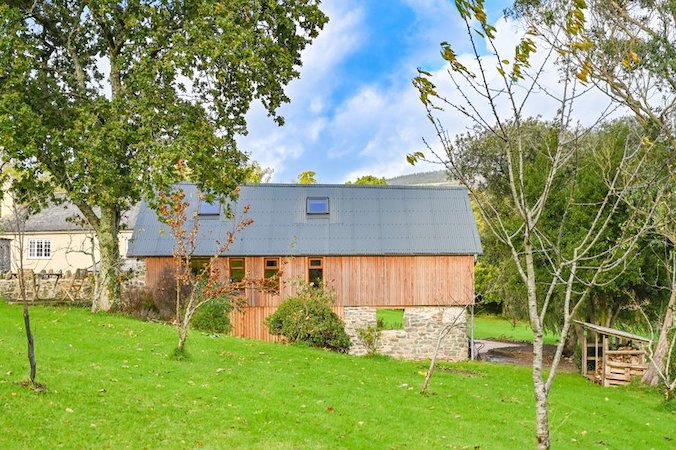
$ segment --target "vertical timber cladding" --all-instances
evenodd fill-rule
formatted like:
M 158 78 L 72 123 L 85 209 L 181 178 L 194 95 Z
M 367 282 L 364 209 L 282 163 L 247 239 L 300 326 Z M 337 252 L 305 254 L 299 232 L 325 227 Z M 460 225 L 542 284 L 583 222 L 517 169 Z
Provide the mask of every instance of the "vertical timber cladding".
M 335 287 L 337 295 L 337 304 L 343 306 L 413 306 L 468 305 L 474 301 L 474 257 L 470 255 L 460 256 L 347 256 L 325 257 L 324 264 L 325 269 L 324 278 Z
M 415 306 L 468 305 L 474 301 L 474 257 L 470 255 L 453 256 L 323 256 L 324 280 L 336 289 L 336 304 L 333 310 L 343 318 L 343 306 L 376 306 L 380 307 Z M 247 306 L 245 310 L 231 314 L 234 336 L 266 340 L 276 340 L 275 336 L 270 336 L 264 324 L 265 318 L 276 310 L 277 306 L 287 298 L 295 294 L 297 287 L 295 280 L 308 280 L 308 256 L 279 257 L 282 283 L 279 294 L 246 289 Z M 158 282 L 166 268 L 171 269 L 173 261 L 172 257 L 148 257 L 146 261 L 148 286 L 152 286 Z M 278 255 L 245 257 L 245 271 L 248 279 L 261 279 L 264 274 L 264 259 Z M 223 257 L 219 262 L 219 269 L 225 277 L 228 272 L 228 257 Z

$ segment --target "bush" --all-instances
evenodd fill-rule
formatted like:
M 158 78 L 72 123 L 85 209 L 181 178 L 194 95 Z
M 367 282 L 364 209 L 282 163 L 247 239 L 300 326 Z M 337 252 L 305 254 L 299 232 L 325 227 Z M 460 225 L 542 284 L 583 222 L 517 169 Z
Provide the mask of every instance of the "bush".
M 130 286 L 122 290 L 121 300 L 118 306 L 119 311 L 144 320 L 152 319 L 157 317 L 157 311 L 152 294 L 147 288 L 138 286 Z
M 375 355 L 377 351 L 378 344 L 380 339 L 382 327 L 378 326 L 369 326 L 364 328 L 360 328 L 356 330 L 359 339 L 366 349 L 368 355 Z
M 334 298 L 333 292 L 325 287 L 316 288 L 306 283 L 300 285 L 296 296 L 289 298 L 279 306 L 276 312 L 266 319 L 266 323 L 271 334 L 283 336 L 290 342 L 302 342 L 314 347 L 319 347 L 341 352 L 348 352 L 350 345 L 350 340 L 344 329 L 343 322 L 331 309 Z
M 191 325 L 196 329 L 206 332 L 213 333 L 228 333 L 231 329 L 231 323 L 229 317 L 229 313 L 233 308 L 232 303 L 228 298 L 220 297 L 211 300 L 199 308 L 194 314 L 191 321 Z

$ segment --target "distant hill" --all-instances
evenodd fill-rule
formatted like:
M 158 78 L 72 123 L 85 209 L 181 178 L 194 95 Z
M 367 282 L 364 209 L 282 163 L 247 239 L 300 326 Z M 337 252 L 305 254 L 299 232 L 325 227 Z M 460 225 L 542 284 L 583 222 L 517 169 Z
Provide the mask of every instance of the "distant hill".
M 448 178 L 448 173 L 444 170 L 423 172 L 400 176 L 392 178 L 387 180 L 388 185 L 457 185 L 457 181 L 450 181 Z

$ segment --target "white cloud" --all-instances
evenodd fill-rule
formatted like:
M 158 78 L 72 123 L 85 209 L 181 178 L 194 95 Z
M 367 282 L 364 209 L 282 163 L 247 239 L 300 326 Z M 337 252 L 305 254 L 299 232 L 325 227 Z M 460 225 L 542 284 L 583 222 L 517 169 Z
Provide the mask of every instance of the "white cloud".
M 387 91 L 378 90 L 372 87 L 363 90 L 347 101 L 341 112 L 328 127 L 338 133 L 348 130 L 357 130 L 357 137 L 365 133 L 358 131 L 370 127 L 370 136 L 358 153 L 364 164 L 346 174 L 346 179 L 352 179 L 365 174 L 388 177 L 414 171 L 435 170 L 438 166 L 421 164 L 414 169 L 405 162 L 406 154 L 422 149 L 427 156 L 432 156 L 424 148 L 422 140 L 424 136 L 437 152 L 441 150 L 432 126 L 427 120 L 416 90 L 405 80 Z M 559 68 L 553 60 L 547 61 L 543 51 L 535 54 L 532 59 L 532 70 L 538 70 L 544 64 L 539 80 L 541 84 L 528 98 L 522 111 L 525 117 L 540 117 L 546 120 L 553 120 L 561 104 L 547 94 L 560 95 L 564 87 L 560 80 Z M 460 82 L 460 90 L 451 82 L 445 66 L 434 72 L 433 82 L 437 85 L 439 92 L 453 104 L 467 106 L 464 96 L 471 101 L 480 113 L 490 124 L 494 123 L 490 104 L 479 94 L 473 91 L 466 83 Z M 606 112 L 609 102 L 606 96 L 597 90 L 590 90 L 575 101 L 572 116 L 572 125 L 579 123 L 585 126 L 591 125 Z M 509 20 L 502 19 L 496 24 L 498 51 L 509 59 L 513 59 L 514 49 L 523 34 L 519 24 Z M 437 113 L 449 135 L 454 136 L 464 132 L 473 126 L 473 122 L 448 106 L 445 111 Z M 493 90 L 492 96 L 505 87 L 496 69 L 497 62 L 493 56 L 482 57 L 484 73 Z M 499 95 L 495 101 L 496 109 L 503 120 L 511 118 L 511 106 L 506 95 Z M 479 74 L 479 65 L 470 53 L 459 54 L 458 60 L 471 70 Z M 518 89 L 517 97 L 523 100 L 527 91 L 526 80 L 523 87 Z M 580 94 L 585 88 L 578 83 L 574 87 Z M 610 117 L 621 116 L 621 111 L 617 110 Z
M 410 37 L 421 41 L 400 55 L 394 70 L 373 80 L 353 80 L 340 67 L 363 43 L 368 31 L 364 12 L 346 1 L 326 2 L 332 20 L 313 45 L 303 53 L 302 77 L 289 86 L 292 103 L 283 107 L 281 112 L 288 120 L 283 128 L 274 127 L 262 108 L 256 105 L 249 115 L 251 135 L 242 141 L 243 148 L 251 151 L 253 157 L 264 165 L 275 169 L 274 181 L 291 181 L 300 170 L 316 170 L 321 182 L 344 182 L 366 174 L 389 177 L 425 170 L 436 170 L 439 166 L 423 163 L 411 167 L 406 161 L 406 154 L 425 149 L 423 137 L 438 151 L 439 145 L 416 92 L 411 83 L 415 68 L 433 60 L 438 53 L 440 40 L 448 40 L 457 49 L 460 61 L 472 70 L 478 72 L 478 65 L 466 45 L 467 40 L 451 14 L 449 4 L 440 0 L 405 0 L 414 10 L 417 22 Z M 465 96 L 474 103 L 481 114 L 489 118 L 491 112 L 490 105 L 464 83 L 459 90 L 450 81 L 445 66 L 434 71 L 434 81 L 442 93 L 454 104 L 462 104 Z M 609 103 L 602 93 L 593 90 L 576 101 L 573 119 L 587 125 L 592 124 Z M 497 32 L 496 45 L 503 57 L 512 60 L 516 46 L 524 32 L 520 25 L 510 20 L 500 19 L 496 24 Z M 524 116 L 539 116 L 546 120 L 553 118 L 559 106 L 543 89 L 536 87 L 523 110 Z M 466 131 L 473 125 L 464 115 L 450 110 L 438 114 L 448 133 L 453 136 Z M 540 80 L 544 89 L 551 92 L 561 92 L 559 68 L 549 61 L 543 68 Z M 485 75 L 494 89 L 505 88 L 496 70 L 497 61 L 491 55 L 482 58 Z M 347 82 L 362 83 L 349 87 L 355 91 L 336 104 L 333 98 L 335 90 Z M 502 117 L 509 117 L 510 105 L 504 95 L 496 98 L 496 108 Z M 545 59 L 545 53 L 539 50 L 533 57 L 532 70 L 538 69 Z M 519 95 L 524 96 L 526 87 L 520 88 Z
M 263 165 L 274 169 L 273 181 L 292 181 L 282 175 L 287 168 L 288 163 L 298 159 L 315 146 L 327 123 L 325 115 L 331 92 L 339 81 L 338 69 L 347 57 L 358 48 L 365 36 L 364 11 L 345 0 L 322 2 L 322 10 L 331 18 L 313 43 L 302 52 L 301 58 L 303 65 L 300 69 L 301 74 L 300 78 L 291 82 L 286 91 L 292 102 L 280 108 L 280 114 L 286 118 L 286 125 L 280 128 L 273 123 L 260 103 L 255 103 L 247 116 L 249 127 L 249 135 L 239 139 L 240 147 Z

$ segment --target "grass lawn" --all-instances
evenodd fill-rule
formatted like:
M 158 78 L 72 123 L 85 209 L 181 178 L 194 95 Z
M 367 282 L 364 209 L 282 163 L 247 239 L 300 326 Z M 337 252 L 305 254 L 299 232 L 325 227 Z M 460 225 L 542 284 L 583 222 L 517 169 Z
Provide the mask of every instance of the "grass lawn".
M 497 316 L 483 315 L 479 315 L 474 318 L 475 329 L 474 331 L 476 339 L 492 339 L 508 341 L 533 342 L 533 334 L 530 325 L 526 322 L 518 322 L 515 327 L 510 320 Z M 545 343 L 550 344 L 556 344 L 558 340 L 558 336 L 552 333 L 545 334 Z
M 400 308 L 398 309 L 376 309 L 376 317 L 377 321 L 383 325 L 383 329 L 403 329 L 403 322 L 404 310 Z
M 430 396 L 418 395 L 425 363 L 400 362 L 384 358 L 360 358 L 299 347 L 204 335 L 194 331 L 187 342 L 193 358 L 180 362 L 168 358 L 176 340 L 173 328 L 105 314 L 93 315 L 82 309 L 33 308 L 32 313 L 37 349 L 39 381 L 47 384 L 48 392 L 38 394 L 16 384 L 28 373 L 20 308 L 0 303 L 0 449 L 13 448 L 309 448 L 533 448 L 533 401 L 528 368 L 479 362 L 445 365 L 433 377 Z M 551 424 L 554 448 L 675 448 L 676 414 L 666 411 L 656 390 L 635 387 L 604 389 L 576 375 L 564 374 L 557 378 L 551 402 Z

